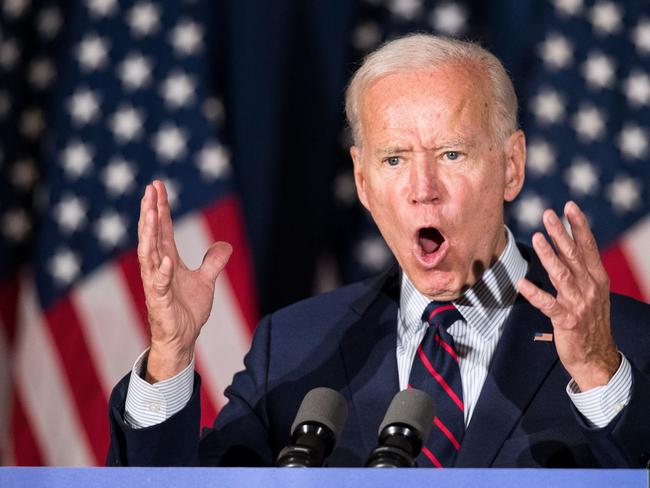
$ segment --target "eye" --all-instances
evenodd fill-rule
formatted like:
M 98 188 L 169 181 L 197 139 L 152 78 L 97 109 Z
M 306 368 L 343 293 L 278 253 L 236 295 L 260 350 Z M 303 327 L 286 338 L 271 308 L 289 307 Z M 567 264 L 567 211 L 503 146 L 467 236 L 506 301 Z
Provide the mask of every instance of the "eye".
M 456 160 L 460 157 L 460 153 L 456 151 L 448 151 L 444 153 L 447 159 L 452 161 Z
M 401 160 L 402 159 L 398 156 L 392 156 L 387 158 L 386 157 L 385 162 L 390 166 L 396 166 L 400 164 Z

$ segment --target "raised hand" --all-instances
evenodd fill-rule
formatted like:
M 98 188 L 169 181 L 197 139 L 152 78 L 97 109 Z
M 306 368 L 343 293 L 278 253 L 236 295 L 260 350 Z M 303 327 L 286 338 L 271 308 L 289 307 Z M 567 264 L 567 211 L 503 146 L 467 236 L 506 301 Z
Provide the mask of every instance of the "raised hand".
M 199 268 L 195 270 L 188 269 L 179 256 L 174 239 L 170 210 L 165 185 L 157 180 L 147 186 L 142 200 L 138 225 L 138 254 L 151 334 L 151 347 L 148 355 L 146 380 L 152 383 L 168 378 L 178 373 L 190 363 L 198 336 L 211 311 L 216 278 L 225 266 L 232 252 L 232 247 L 227 242 L 216 242 L 207 251 Z
M 620 365 L 620 357 L 612 336 L 610 319 L 609 278 L 602 264 L 596 242 L 584 214 L 574 202 L 568 202 L 563 210 L 571 226 L 571 237 L 554 211 L 546 210 L 543 216 L 543 223 L 555 247 L 555 251 L 541 233 L 536 233 L 531 242 L 557 292 L 555 297 L 524 279 L 519 282 L 519 291 L 529 302 L 547 316 L 553 324 L 555 345 L 562 364 L 583 391 L 607 384 Z

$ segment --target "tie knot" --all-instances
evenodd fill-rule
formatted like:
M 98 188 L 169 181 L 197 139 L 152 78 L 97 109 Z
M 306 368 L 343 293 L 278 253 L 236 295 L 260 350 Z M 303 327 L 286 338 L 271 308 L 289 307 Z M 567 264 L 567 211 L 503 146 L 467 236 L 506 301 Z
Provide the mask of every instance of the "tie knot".
M 441 302 L 433 301 L 428 304 L 423 313 L 422 320 L 433 326 L 440 326 L 445 330 L 456 321 L 462 319 L 462 315 L 451 302 Z

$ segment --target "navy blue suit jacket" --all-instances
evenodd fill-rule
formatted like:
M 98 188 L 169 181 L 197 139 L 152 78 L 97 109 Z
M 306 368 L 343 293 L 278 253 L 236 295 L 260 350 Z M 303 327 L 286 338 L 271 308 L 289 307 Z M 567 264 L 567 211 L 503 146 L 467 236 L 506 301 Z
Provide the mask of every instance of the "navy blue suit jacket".
M 340 440 L 329 460 L 330 466 L 361 466 L 377 441 L 377 429 L 390 402 L 399 389 L 396 356 L 396 326 L 399 301 L 399 272 L 396 268 L 375 279 L 347 286 L 332 292 L 294 304 L 263 319 L 256 329 L 252 347 L 245 360 L 246 369 L 236 375 L 226 394 L 229 400 L 213 426 L 199 437 L 199 376 L 189 405 L 162 424 L 139 430 L 130 428 L 122 419 L 129 376 L 117 385 L 110 400 L 111 445 L 108 456 L 108 465 L 271 465 L 280 449 L 288 443 L 291 424 L 303 396 L 311 389 L 323 385 L 340 391 L 349 403 L 349 416 Z M 612 298 L 612 323 L 616 344 L 633 366 L 633 399 L 605 429 L 589 429 L 564 392 L 569 376 L 560 363 L 553 342 L 533 342 L 534 332 L 552 332 L 550 321 L 519 296 L 506 323 L 457 460 L 457 467 L 599 467 L 640 467 L 648 462 L 650 450 L 650 306 L 615 294 Z M 529 248 L 520 249 L 530 264 L 528 278 L 548 290 L 553 290 L 542 267 Z

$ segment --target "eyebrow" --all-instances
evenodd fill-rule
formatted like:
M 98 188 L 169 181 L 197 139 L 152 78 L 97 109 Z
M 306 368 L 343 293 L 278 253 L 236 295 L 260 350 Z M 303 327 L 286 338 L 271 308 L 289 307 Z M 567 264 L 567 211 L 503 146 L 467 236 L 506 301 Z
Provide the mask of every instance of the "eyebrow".
M 391 146 L 384 148 L 378 149 L 375 154 L 379 157 L 397 154 L 401 154 L 411 152 L 414 150 L 410 147 Z M 459 146 L 468 146 L 470 145 L 467 140 L 458 138 L 453 140 L 447 141 L 442 144 L 432 148 L 432 151 L 438 151 L 447 149 L 451 149 L 455 148 Z

